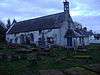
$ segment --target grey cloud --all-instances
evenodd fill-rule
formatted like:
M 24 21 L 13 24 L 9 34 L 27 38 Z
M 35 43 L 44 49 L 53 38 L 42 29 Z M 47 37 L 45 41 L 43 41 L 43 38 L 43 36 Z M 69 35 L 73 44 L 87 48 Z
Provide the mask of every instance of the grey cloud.
M 62 12 L 63 10 L 63 0 L 0 0 L 0 18 L 5 21 L 6 20 L 9 18 L 11 19 L 15 18 L 19 21 L 28 19 L 41 16 L 47 15 L 55 13 Z M 78 21 L 87 26 L 90 28 L 90 24 L 97 25 L 95 26 L 97 30 L 99 26 L 100 29 L 99 23 L 100 17 L 97 16 L 100 16 L 100 0 L 68 0 L 70 3 L 71 12 L 73 12 L 77 14 L 77 16 L 73 16 L 73 19 Z M 90 22 L 92 21 L 93 23 Z M 78 15 L 78 19 L 77 17 Z
M 80 22 L 82 25 L 88 27 L 88 29 L 91 29 L 95 31 L 99 31 L 100 33 L 100 25 L 99 20 L 100 22 L 100 16 L 73 16 L 74 21 Z

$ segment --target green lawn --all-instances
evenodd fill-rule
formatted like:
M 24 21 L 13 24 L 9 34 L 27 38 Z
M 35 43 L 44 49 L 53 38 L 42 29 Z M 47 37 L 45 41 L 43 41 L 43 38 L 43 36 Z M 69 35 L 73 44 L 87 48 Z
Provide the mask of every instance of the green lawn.
M 87 50 L 86 52 L 73 52 L 69 50 L 69 51 L 66 50 L 62 48 L 58 48 L 57 50 L 57 48 L 51 49 L 50 54 L 49 56 L 40 56 L 41 60 L 38 61 L 38 64 L 34 64 L 30 61 L 26 60 L 21 60 L 11 62 L 13 61 L 0 61 L 0 75 L 28 75 L 28 73 L 34 74 L 36 75 L 38 72 L 38 70 L 45 69 L 60 69 L 60 70 L 64 69 L 68 69 L 74 67 L 89 67 L 89 65 L 93 64 L 100 63 L 100 49 L 99 51 L 100 46 L 95 46 L 91 45 L 93 46 L 89 46 L 88 45 Z M 16 49 L 9 49 L 3 48 L 5 49 L 0 50 L 1 52 L 4 51 L 13 51 Z

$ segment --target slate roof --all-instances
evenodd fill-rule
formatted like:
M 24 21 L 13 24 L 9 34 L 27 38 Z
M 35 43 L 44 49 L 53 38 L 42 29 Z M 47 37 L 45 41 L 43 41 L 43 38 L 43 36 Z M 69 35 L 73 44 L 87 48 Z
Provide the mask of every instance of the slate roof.
M 89 31 L 85 31 L 81 29 L 76 29 L 75 31 L 81 35 L 81 37 L 87 37 L 93 35 L 93 33 Z
M 64 20 L 64 12 L 60 12 L 62 13 L 59 13 L 51 15 L 46 16 L 33 19 L 23 21 L 17 22 L 14 26 L 13 25 L 11 29 L 9 29 L 7 33 L 9 34 L 18 33 L 26 32 L 33 31 L 41 30 L 50 29 L 55 29 L 61 27 L 61 26 L 60 22 L 61 24 Z
M 78 29 L 72 30 L 74 29 L 69 29 L 66 31 L 65 38 L 70 37 L 87 37 L 93 35 L 93 32 L 89 31 L 86 31 L 82 29 Z

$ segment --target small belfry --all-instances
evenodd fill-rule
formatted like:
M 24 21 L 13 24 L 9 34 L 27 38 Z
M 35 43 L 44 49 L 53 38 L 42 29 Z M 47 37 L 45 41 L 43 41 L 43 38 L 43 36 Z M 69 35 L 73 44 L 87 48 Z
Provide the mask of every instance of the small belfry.
M 64 0 L 63 4 L 64 2 L 64 12 L 69 13 L 69 2 L 66 0 Z

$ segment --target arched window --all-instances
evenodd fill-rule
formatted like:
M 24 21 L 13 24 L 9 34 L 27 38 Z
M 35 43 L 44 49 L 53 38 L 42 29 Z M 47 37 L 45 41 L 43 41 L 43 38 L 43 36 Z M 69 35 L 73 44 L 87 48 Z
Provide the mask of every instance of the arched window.
M 27 35 L 26 38 L 26 44 L 30 44 L 30 42 L 31 40 L 29 35 Z
M 81 37 L 79 39 L 79 44 L 82 44 Z
M 34 42 L 34 34 L 32 33 L 31 32 L 30 37 L 32 42 Z
M 9 43 L 13 43 L 13 39 L 10 39 Z
M 18 41 L 18 37 L 15 38 L 15 43 L 19 42 Z
M 39 30 L 39 35 L 42 34 L 42 30 Z
M 67 37 L 67 46 L 72 46 L 72 37 Z
M 54 38 L 52 37 L 47 37 L 47 42 L 51 44 L 54 44 Z
M 25 44 L 25 42 L 24 35 L 22 33 L 20 37 L 20 42 L 21 44 Z

